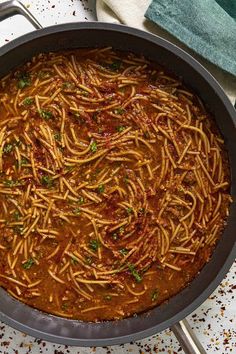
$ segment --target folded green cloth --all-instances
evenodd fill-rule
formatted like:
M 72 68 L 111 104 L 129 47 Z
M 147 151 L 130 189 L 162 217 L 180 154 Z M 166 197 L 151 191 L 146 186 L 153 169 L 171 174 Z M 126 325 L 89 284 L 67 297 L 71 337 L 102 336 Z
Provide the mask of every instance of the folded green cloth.
M 236 0 L 153 0 L 146 13 L 145 17 L 151 20 L 169 32 L 196 52 L 213 63 L 236 76 Z

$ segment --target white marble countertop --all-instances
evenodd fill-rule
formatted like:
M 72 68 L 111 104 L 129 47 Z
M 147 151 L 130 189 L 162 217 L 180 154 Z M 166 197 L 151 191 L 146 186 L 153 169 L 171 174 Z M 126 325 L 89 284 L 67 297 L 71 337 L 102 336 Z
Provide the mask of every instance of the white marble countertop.
M 216 353 L 224 354 L 229 353 L 236 353 L 236 302 L 235 297 L 236 291 L 236 263 L 234 263 L 225 279 L 212 295 L 193 313 L 188 318 L 190 324 L 204 347 L 209 354 Z M 183 353 L 178 342 L 170 330 L 164 331 L 154 336 L 140 341 L 119 346 L 106 347 L 102 348 L 88 348 L 72 347 L 54 344 L 34 338 L 11 328 L 3 323 L 0 323 L 0 354 L 42 354 L 46 353 L 51 354 L 90 354 L 94 353 L 103 354 L 107 354 L 112 353 L 117 354 L 132 353 L 136 354 L 153 353 L 164 353 L 168 354 L 177 353 Z M 65 22 L 88 21 L 95 20 L 95 5 L 93 0 L 21 0 L 29 9 L 43 26 L 47 26 Z M 33 30 L 32 26 L 20 15 L 0 23 L 0 46 L 23 34 Z

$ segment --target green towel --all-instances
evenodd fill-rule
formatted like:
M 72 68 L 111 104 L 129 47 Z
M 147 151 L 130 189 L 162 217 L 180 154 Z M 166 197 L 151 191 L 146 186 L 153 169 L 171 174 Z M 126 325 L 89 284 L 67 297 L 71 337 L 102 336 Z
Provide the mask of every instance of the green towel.
M 169 32 L 196 52 L 213 63 L 230 73 L 236 76 L 236 0 L 153 0 L 146 13 L 145 17 L 151 20 Z

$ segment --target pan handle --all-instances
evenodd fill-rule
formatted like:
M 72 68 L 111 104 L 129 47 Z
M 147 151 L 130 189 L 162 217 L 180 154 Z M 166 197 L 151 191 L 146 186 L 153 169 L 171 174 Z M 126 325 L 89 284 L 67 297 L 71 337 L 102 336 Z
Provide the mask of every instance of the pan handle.
M 172 326 L 171 329 L 175 335 L 179 342 L 182 348 L 186 354 L 206 354 L 206 352 L 194 333 L 187 320 L 185 319 L 181 321 L 180 321 Z
M 9 17 L 19 14 L 23 15 L 36 29 L 41 29 L 42 27 L 40 23 L 37 20 L 22 3 L 16 0 L 9 0 L 11 1 L 6 1 L 2 3 L 0 3 L 0 21 L 4 20 Z

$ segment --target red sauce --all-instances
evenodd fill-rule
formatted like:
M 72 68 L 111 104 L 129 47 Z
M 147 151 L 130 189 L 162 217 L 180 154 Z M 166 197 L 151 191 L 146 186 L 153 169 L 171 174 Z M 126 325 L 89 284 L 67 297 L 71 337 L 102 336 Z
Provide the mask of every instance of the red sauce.
M 230 201 L 229 188 L 230 183 L 228 161 L 223 141 L 210 114 L 206 111 L 200 100 L 177 79 L 171 76 L 158 66 L 130 53 L 119 53 L 107 48 L 52 54 L 41 54 L 0 81 L 0 284 L 13 296 L 33 307 L 61 316 L 88 321 L 106 320 L 123 318 L 156 306 L 180 291 L 193 279 L 209 259 L 224 227 Z

